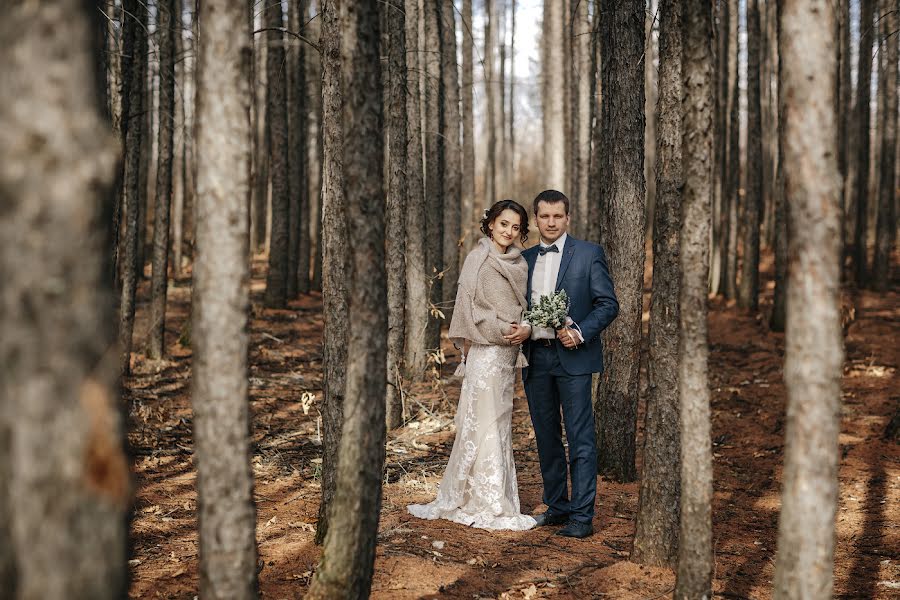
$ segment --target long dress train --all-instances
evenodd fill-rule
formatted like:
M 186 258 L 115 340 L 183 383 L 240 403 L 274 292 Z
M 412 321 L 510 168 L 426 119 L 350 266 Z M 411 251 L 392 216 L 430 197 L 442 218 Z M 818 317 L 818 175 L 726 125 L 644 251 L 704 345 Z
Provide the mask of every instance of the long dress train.
M 511 420 L 518 346 L 474 345 L 470 348 L 455 421 L 457 433 L 448 463 L 435 500 L 428 504 L 407 506 L 410 513 L 424 519 L 444 519 L 483 529 L 526 530 L 536 526 L 532 516 L 521 514 L 511 436 Z

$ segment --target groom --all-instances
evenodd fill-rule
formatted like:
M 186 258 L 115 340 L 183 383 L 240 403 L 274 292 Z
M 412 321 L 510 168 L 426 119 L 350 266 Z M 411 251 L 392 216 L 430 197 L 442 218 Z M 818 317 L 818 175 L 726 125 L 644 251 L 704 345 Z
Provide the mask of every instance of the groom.
M 599 335 L 618 315 L 618 306 L 604 251 L 599 245 L 568 236 L 566 231 L 569 224 L 569 199 L 558 190 L 545 190 L 535 198 L 533 207 L 541 243 L 522 252 L 529 266 L 527 296 L 530 307 L 542 297 L 564 288 L 570 300 L 569 315 L 574 323 L 558 331 L 556 339 L 529 339 L 529 328 L 515 328 L 506 338 L 513 344 L 524 343 L 530 367 L 523 369 L 523 379 L 536 439 L 544 489 L 543 502 L 548 507 L 546 512 L 535 516 L 538 526 L 566 524 L 555 533 L 568 537 L 583 538 L 592 535 L 597 472 L 597 454 L 592 406 L 592 373 L 603 371 L 602 343 Z M 565 426 L 569 452 L 568 468 L 562 438 L 562 422 Z M 571 496 L 568 492 L 569 475 L 571 479 Z

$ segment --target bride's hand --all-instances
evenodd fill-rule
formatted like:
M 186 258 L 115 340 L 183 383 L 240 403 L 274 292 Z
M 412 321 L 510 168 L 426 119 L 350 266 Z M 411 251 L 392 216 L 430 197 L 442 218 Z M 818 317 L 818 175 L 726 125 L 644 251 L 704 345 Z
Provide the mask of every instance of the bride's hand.
M 503 337 L 512 345 L 519 345 L 529 338 L 531 329 L 530 327 L 521 325 L 517 323 L 511 323 L 511 332 Z

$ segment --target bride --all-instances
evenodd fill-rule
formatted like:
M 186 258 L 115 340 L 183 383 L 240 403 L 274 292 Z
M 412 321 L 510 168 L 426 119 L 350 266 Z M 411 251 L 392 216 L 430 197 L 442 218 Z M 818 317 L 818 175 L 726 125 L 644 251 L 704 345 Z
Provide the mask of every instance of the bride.
M 459 278 L 459 285 L 448 336 L 463 352 L 463 361 L 456 375 L 464 375 L 455 421 L 456 437 L 436 499 L 428 504 L 407 506 L 410 514 L 423 519 L 445 519 L 483 529 L 526 530 L 535 526 L 535 518 L 521 513 L 511 438 L 511 419 L 516 370 L 527 365 L 519 345 L 512 346 L 502 337 L 525 325 L 520 323 L 527 304 L 525 297 L 528 267 L 515 242 L 527 240 L 528 212 L 514 200 L 500 200 L 488 210 L 481 222 L 481 230 L 485 235 L 467 257 Z

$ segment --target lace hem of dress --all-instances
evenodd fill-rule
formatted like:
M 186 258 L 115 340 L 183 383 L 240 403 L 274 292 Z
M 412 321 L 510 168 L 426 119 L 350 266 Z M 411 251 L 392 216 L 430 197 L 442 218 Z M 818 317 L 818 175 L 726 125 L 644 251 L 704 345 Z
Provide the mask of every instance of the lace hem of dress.
M 434 506 L 436 502 L 423 505 L 419 504 L 407 506 L 409 513 L 416 517 L 429 520 L 442 519 L 481 529 L 494 530 L 506 530 L 521 531 L 528 530 L 536 526 L 536 520 L 531 516 L 522 514 L 507 516 L 498 516 L 486 514 L 476 514 L 468 513 L 459 508 L 443 508 L 439 506 Z

